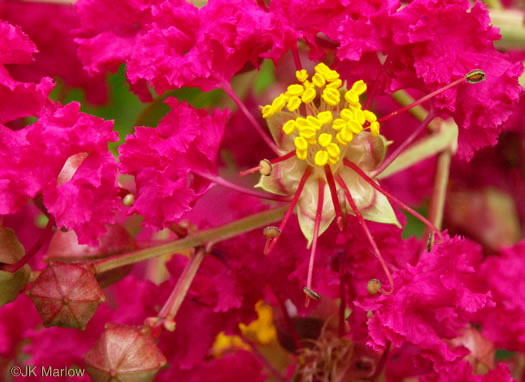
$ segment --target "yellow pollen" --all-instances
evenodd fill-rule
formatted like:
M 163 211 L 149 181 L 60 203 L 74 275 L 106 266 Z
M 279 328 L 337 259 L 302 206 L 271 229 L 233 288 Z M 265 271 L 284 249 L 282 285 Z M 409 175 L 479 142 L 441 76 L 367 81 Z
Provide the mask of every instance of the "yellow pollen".
M 322 74 L 318 73 L 317 73 L 312 77 L 312 81 L 316 87 L 322 87 L 326 84 L 326 80 Z
M 356 81 L 352 86 L 351 91 L 358 95 L 359 96 L 364 93 L 367 89 L 367 85 L 366 84 L 363 80 L 358 80 L 360 81 Z
M 316 90 L 313 88 L 307 88 L 304 92 L 301 98 L 304 103 L 308 104 L 312 102 L 315 98 L 317 94 Z
M 344 120 L 339 118 L 337 119 L 335 119 L 332 125 L 332 127 L 333 129 L 338 131 L 342 129 L 348 123 Z
M 361 125 L 365 123 L 365 116 L 362 110 L 360 109 L 356 109 L 355 111 L 354 109 L 354 114 L 357 121 Z
M 296 84 L 291 84 L 293 85 L 288 86 L 286 94 L 287 94 L 291 96 L 296 96 L 298 97 L 302 95 L 304 91 L 304 87 L 302 85 Z
M 287 100 L 286 101 L 286 97 L 283 93 L 276 98 L 274 100 L 272 103 L 271 108 L 272 106 L 272 111 L 274 114 L 281 111 L 282 109 L 285 105 Z
M 323 73 L 325 77 L 329 82 L 333 82 L 339 79 L 339 75 L 340 76 L 338 72 L 333 70 L 329 70 L 327 73 Z
M 287 104 L 287 107 L 289 111 L 293 111 L 297 110 L 300 106 L 301 105 L 301 101 L 299 97 L 297 96 L 291 96 Z
M 284 134 L 289 135 L 295 131 L 296 127 L 296 122 L 293 120 L 289 120 L 283 125 L 282 130 L 286 133 Z
M 323 125 L 329 124 L 332 121 L 333 117 L 331 112 L 329 111 L 323 111 L 325 112 L 321 112 L 316 116 Z
M 354 113 L 350 110 L 346 108 L 342 110 L 341 110 L 340 114 L 341 118 L 345 120 L 346 121 L 350 121 L 354 119 Z
M 348 127 L 344 127 L 338 134 L 337 132 L 336 138 L 340 144 L 341 143 L 342 145 L 346 145 L 351 142 L 353 138 L 353 134 Z
M 299 82 L 305 82 L 308 78 L 308 74 L 306 70 L 305 69 L 301 69 L 303 70 L 296 71 L 296 77 Z
M 306 160 L 307 156 L 307 150 L 296 150 L 296 154 L 298 158 L 298 159 L 302 160 Z
M 328 155 L 332 158 L 339 158 L 340 153 L 340 149 L 338 145 L 334 143 L 331 143 L 327 145 L 326 149 L 328 153 Z
M 272 107 L 271 105 L 267 105 L 262 108 L 262 115 L 265 119 L 273 115 L 272 111 Z
M 306 119 L 307 123 L 311 126 L 318 130 L 322 127 L 322 125 L 321 121 L 317 118 L 312 116 L 308 116 Z
M 327 133 L 323 133 L 319 135 L 318 142 L 321 146 L 326 148 L 331 142 L 332 140 L 332 135 Z
M 330 72 L 331 70 L 327 65 L 321 62 L 322 63 L 317 64 L 314 69 L 317 73 L 321 73 L 321 74 Z
M 327 152 L 328 151 L 320 150 L 315 155 L 315 156 L 314 160 L 316 165 L 320 166 L 324 166 L 328 162 L 329 156 Z
M 300 136 L 304 138 L 308 141 L 312 139 L 315 141 L 315 137 L 316 133 L 315 129 L 314 129 L 310 127 L 305 127 L 300 130 Z
M 337 89 L 341 87 L 342 85 L 342 80 L 340 79 L 338 79 L 332 82 L 330 82 L 325 86 L 328 88 L 333 88 Z
M 322 97 L 325 102 L 332 106 L 336 106 L 339 104 L 340 100 L 340 94 L 338 90 L 331 88 L 325 88 L 322 94 Z
M 305 127 L 308 127 L 309 125 L 305 118 L 299 117 L 298 119 L 297 117 L 296 123 L 298 128 L 301 129 Z
M 365 120 L 369 122 L 370 123 L 377 121 L 377 116 L 372 112 L 368 110 L 365 110 L 363 111 Z
M 356 93 L 351 90 L 345 93 L 345 99 L 349 104 L 354 105 L 358 104 L 359 102 L 359 97 Z
M 363 129 L 361 125 L 354 121 L 349 121 L 346 126 L 350 129 L 351 132 L 355 134 L 359 134 Z
M 300 136 L 298 137 L 296 137 L 294 142 L 297 149 L 301 151 L 303 151 L 307 150 L 308 146 L 308 143 L 305 138 L 304 138 Z
M 373 136 L 377 136 L 379 135 L 380 127 L 378 122 L 376 121 L 375 121 L 370 124 L 370 129 L 371 133 Z

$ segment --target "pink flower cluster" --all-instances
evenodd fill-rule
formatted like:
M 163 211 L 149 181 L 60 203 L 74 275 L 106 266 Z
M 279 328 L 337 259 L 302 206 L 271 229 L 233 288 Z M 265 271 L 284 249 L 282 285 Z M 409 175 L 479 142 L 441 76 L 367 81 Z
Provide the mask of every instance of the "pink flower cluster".
M 525 329 L 525 240 L 525 119 L 523 115 L 523 46 L 511 54 L 493 47 L 501 37 L 485 4 L 466 0 L 359 1 L 339 0 L 79 0 L 68 6 L 12 0 L 0 5 L 0 301 L 11 301 L 0 308 L 0 379 L 7 379 L 14 365 L 86 369 L 89 374 L 77 380 L 103 381 L 115 376 L 126 380 L 187 381 L 413 381 L 507 382 L 524 379 Z M 86 112 L 84 103 L 63 101 L 71 88 L 81 88 L 91 108 L 111 107 L 113 90 L 108 91 L 107 76 L 124 66 L 129 88 L 145 105 L 139 117 L 168 108 L 157 123 L 137 127 L 120 142 L 114 123 Z M 254 79 L 270 66 L 274 72 L 262 92 L 252 91 Z M 395 112 L 398 91 L 419 101 Z M 412 236 L 421 227 L 397 210 L 400 206 L 424 222 L 424 235 Z M 197 107 L 187 88 L 206 98 L 210 107 Z M 56 273 L 71 268 L 84 275 L 78 282 L 72 272 Z M 23 379 L 43 380 L 41 374 Z M 107 148 L 118 141 L 118 151 Z

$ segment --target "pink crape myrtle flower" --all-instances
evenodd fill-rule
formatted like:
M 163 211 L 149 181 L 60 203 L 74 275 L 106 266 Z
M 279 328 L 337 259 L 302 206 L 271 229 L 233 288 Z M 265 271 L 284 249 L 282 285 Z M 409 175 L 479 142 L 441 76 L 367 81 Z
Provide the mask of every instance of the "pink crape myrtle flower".
M 170 98 L 165 102 L 173 108 L 162 120 L 157 128 L 137 127 L 134 135 L 129 136 L 124 144 L 119 148 L 121 162 L 120 166 L 122 173 L 134 175 L 137 187 L 137 195 L 132 211 L 138 212 L 146 218 L 144 224 L 158 228 L 165 227 L 181 218 L 184 213 L 189 211 L 195 200 L 210 187 L 210 182 L 197 175 L 201 172 L 206 173 L 215 173 L 215 161 L 229 111 L 214 111 L 212 115 L 203 110 L 196 110 L 184 102 L 180 103 L 174 98 Z

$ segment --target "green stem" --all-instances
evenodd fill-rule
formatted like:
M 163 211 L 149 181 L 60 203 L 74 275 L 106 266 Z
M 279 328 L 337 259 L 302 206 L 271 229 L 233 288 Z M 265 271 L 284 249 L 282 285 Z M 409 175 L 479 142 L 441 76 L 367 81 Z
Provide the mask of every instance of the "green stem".
M 240 234 L 262 227 L 279 219 L 283 214 L 288 206 L 283 206 L 253 215 L 218 227 L 200 231 L 189 235 L 186 238 L 158 246 L 144 249 L 100 260 L 93 263 L 96 273 L 101 273 L 106 271 L 160 256 L 171 254 L 183 249 L 196 247 L 211 242 L 216 242 L 228 239 Z
M 436 118 L 432 123 L 434 126 L 438 126 L 438 132 L 434 134 L 422 139 L 407 149 L 394 160 L 377 178 L 380 179 L 388 177 L 440 152 L 456 145 L 458 136 L 458 127 L 453 120 L 448 120 L 444 121 Z
M 392 98 L 397 101 L 400 105 L 404 107 L 409 105 L 415 102 L 415 99 L 409 95 L 405 90 L 400 90 L 392 94 Z M 407 111 L 417 118 L 420 122 L 424 121 L 428 113 L 428 112 L 422 105 L 418 105 Z
M 185 297 L 206 254 L 206 250 L 200 246 L 190 258 L 176 284 L 168 299 L 159 313 L 158 317 L 164 320 L 172 321 L 175 317 Z
M 436 175 L 435 174 L 434 184 L 429 212 L 429 220 L 439 229 L 441 229 L 447 189 L 452 152 L 451 150 L 445 150 L 439 154 L 437 162 Z M 427 226 L 424 237 L 427 237 L 430 231 Z

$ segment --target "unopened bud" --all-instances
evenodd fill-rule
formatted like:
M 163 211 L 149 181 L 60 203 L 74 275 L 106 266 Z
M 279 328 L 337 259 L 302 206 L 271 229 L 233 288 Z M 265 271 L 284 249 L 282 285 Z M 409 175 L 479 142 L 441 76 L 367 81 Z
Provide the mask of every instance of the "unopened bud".
M 40 274 L 27 293 L 32 300 L 46 327 L 55 326 L 73 328 L 84 330 L 87 324 L 100 304 L 106 300 L 94 275 L 93 269 L 83 265 L 60 263 L 51 264 Z
M 87 371 L 93 381 L 152 381 L 160 369 L 168 362 L 156 345 L 148 330 L 143 327 L 133 327 L 120 324 L 108 323 L 103 333 L 93 347 L 83 356 Z
M 368 292 L 372 295 L 375 295 L 381 291 L 382 286 L 381 282 L 377 279 L 370 279 L 367 284 L 367 288 Z

